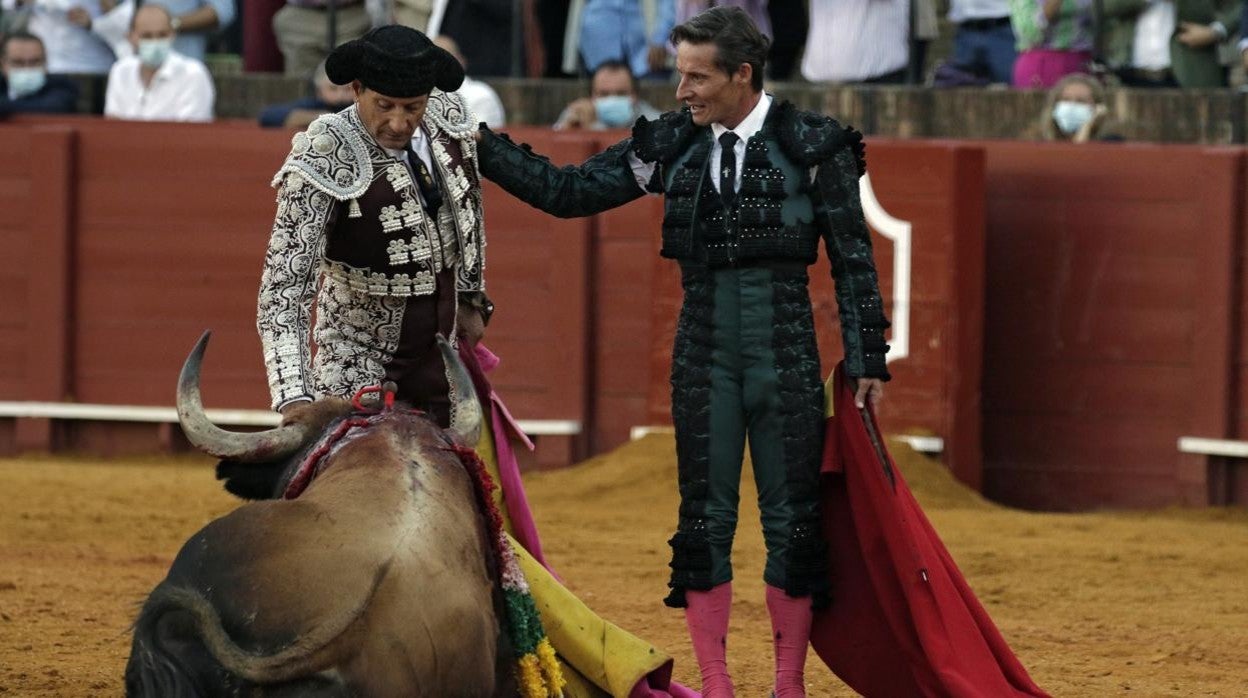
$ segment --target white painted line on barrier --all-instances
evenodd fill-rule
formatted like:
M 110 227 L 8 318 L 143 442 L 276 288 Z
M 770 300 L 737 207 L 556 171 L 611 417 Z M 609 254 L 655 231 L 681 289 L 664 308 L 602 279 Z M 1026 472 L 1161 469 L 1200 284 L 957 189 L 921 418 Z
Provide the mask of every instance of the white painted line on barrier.
M 178 421 L 176 410 L 171 407 L 23 401 L 0 401 L 0 418 L 38 418 L 155 423 L 173 423 Z M 217 424 L 241 426 L 275 426 L 280 423 L 281 416 L 269 410 L 230 409 L 205 409 L 206 414 L 210 420 Z M 526 434 L 538 436 L 570 436 L 580 434 L 583 428 L 581 422 L 576 420 L 523 420 L 518 420 L 518 425 Z
M 651 434 L 674 434 L 674 427 L 670 426 L 658 426 L 653 425 L 649 426 L 635 426 L 630 429 L 630 440 L 637 440 Z
M 1178 450 L 1183 453 L 1231 457 L 1248 458 L 1248 441 L 1231 440 L 1196 437 L 1179 437 L 1178 442 Z
M 928 436 L 908 435 L 903 434 L 901 435 L 893 435 L 892 438 L 905 443 L 915 450 L 927 454 L 936 454 L 943 453 L 944 447 L 943 437 Z
M 888 363 L 908 357 L 910 341 L 910 310 L 912 259 L 912 223 L 899 219 L 886 212 L 876 197 L 871 182 L 869 172 L 860 178 L 860 198 L 865 218 L 868 224 L 886 238 L 893 242 L 893 293 L 891 315 L 891 331 L 889 337 L 890 350 L 885 358 Z

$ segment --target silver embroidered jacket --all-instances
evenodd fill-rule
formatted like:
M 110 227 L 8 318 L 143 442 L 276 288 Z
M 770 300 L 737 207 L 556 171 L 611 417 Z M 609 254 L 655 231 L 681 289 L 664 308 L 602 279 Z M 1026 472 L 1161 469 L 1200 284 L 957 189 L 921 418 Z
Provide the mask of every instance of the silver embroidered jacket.
M 483 291 L 484 239 L 483 216 L 472 116 L 458 94 L 433 91 L 423 123 L 445 199 L 434 222 L 426 216 L 407 166 L 378 145 L 362 125 L 355 107 L 321 117 L 292 139 L 292 151 L 271 183 L 278 188 L 277 212 L 260 285 L 257 320 L 274 410 L 294 401 L 326 395 L 351 395 L 359 388 L 379 383 L 398 343 L 408 297 L 431 294 L 444 260 L 455 267 L 456 291 Z M 317 306 L 315 329 L 311 328 L 312 302 Z M 312 360 L 309 334 L 318 347 Z

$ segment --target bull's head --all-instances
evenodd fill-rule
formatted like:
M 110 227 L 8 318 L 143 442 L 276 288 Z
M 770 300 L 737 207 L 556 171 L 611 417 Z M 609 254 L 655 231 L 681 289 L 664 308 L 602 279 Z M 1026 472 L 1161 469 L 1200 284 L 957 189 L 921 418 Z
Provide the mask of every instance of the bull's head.
M 207 331 L 201 337 L 184 364 L 180 375 L 177 396 L 177 410 L 182 429 L 190 443 L 209 455 L 239 463 L 271 463 L 291 456 L 321 434 L 321 424 L 300 421 L 259 432 L 231 432 L 214 425 L 205 414 L 199 385 L 202 360 L 211 332 Z M 447 432 L 460 443 L 470 445 L 477 442 L 482 420 L 482 411 L 472 382 L 456 350 L 440 335 L 438 341 L 443 360 L 450 369 L 451 393 L 455 400 L 451 413 L 452 422 Z

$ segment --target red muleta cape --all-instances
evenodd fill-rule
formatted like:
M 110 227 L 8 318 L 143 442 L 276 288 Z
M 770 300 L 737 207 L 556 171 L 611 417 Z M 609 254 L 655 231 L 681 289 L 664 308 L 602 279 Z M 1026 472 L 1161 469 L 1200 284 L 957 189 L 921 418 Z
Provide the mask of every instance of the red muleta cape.
M 828 419 L 823 463 L 822 516 L 832 570 L 832 607 L 815 615 L 811 644 L 827 666 L 855 691 L 869 698 L 936 697 L 1000 698 L 1048 695 L 1032 681 L 980 604 L 911 493 L 883 444 L 877 453 L 841 366 L 837 366 L 833 401 L 834 415 Z M 880 433 L 872 411 L 868 415 L 876 435 Z

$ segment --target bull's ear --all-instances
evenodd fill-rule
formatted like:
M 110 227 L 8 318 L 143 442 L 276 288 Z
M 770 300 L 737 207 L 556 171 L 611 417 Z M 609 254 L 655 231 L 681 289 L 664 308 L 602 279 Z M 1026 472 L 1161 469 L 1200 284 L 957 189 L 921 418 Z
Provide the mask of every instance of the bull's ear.
M 278 496 L 277 488 L 284 470 L 284 463 L 242 463 L 230 460 L 221 460 L 216 467 L 216 478 L 224 481 L 224 487 L 230 493 L 247 500 L 258 500 L 273 499 Z

